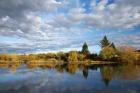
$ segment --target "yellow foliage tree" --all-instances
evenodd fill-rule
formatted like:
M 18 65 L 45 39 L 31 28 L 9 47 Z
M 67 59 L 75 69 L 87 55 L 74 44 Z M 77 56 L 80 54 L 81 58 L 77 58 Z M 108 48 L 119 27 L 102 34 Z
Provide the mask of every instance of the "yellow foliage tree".
M 137 61 L 138 58 L 136 57 L 138 57 L 136 51 L 135 53 L 136 49 L 134 47 L 128 46 L 122 46 L 117 49 L 119 53 L 120 60 L 123 62 L 133 62 Z
M 68 61 L 78 61 L 78 55 L 76 51 L 70 51 L 68 55 Z
M 100 55 L 103 60 L 110 60 L 117 57 L 117 55 L 118 57 L 117 52 L 114 48 L 110 47 L 106 46 L 108 47 L 105 47 L 101 50 Z

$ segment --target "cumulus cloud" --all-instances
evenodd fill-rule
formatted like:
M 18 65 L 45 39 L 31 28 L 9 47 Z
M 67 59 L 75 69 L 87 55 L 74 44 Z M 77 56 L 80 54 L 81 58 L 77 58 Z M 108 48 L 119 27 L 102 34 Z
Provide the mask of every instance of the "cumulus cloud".
M 18 52 L 18 53 L 22 52 L 49 51 L 54 50 L 58 50 L 70 47 L 79 46 L 85 41 L 89 41 L 90 45 L 92 45 L 91 41 L 88 39 L 92 39 L 87 36 L 84 36 L 91 31 L 97 31 L 94 29 L 125 29 L 134 28 L 134 27 L 139 25 L 140 23 L 140 2 L 137 0 L 110 0 L 113 2 L 109 2 L 109 0 L 99 0 L 97 3 L 96 0 L 92 0 L 89 4 L 89 10 L 79 1 L 81 0 L 0 0 L 0 36 L 8 37 L 13 38 L 11 37 L 22 38 L 28 41 L 28 42 L 24 41 L 19 43 L 1 43 L 0 49 L 3 51 Z M 96 38 L 94 44 L 97 44 L 97 40 L 100 38 Z M 63 45 L 62 43 L 63 40 Z
M 139 39 L 140 32 L 137 32 L 137 33 L 126 35 L 117 35 L 113 38 L 111 39 L 115 42 L 116 42 L 117 45 L 130 45 L 134 47 L 139 49 L 140 48 L 139 43 L 140 45 L 140 37 Z
M 0 3 L 0 20 L 1 22 L 0 27 L 1 27 L 0 29 L 3 35 L 6 34 L 15 34 L 16 32 L 20 37 L 22 32 L 25 35 L 30 33 L 39 34 L 40 29 L 42 24 L 41 19 L 36 13 L 37 12 L 45 11 L 46 12 L 53 11 L 59 7 L 63 6 L 62 5 L 61 2 L 57 2 L 54 0 L 1 0 Z
M 55 16 L 54 20 L 49 24 L 56 26 L 61 26 L 65 27 L 78 24 L 79 25 L 83 24 L 89 26 L 96 28 L 106 28 L 113 29 L 111 28 L 119 29 L 132 28 L 140 24 L 140 7 L 138 6 L 137 5 L 136 0 L 134 0 L 134 2 L 134 4 L 131 4 L 130 1 L 133 2 L 133 1 L 129 0 L 129 1 L 126 0 L 126 2 L 122 0 L 115 3 L 112 3 L 108 4 L 108 0 L 103 0 L 99 2 L 98 3 L 94 1 L 91 4 L 91 12 L 89 13 L 84 12 L 87 11 L 82 7 L 71 8 L 68 12 L 67 14 L 60 14 L 56 16 Z

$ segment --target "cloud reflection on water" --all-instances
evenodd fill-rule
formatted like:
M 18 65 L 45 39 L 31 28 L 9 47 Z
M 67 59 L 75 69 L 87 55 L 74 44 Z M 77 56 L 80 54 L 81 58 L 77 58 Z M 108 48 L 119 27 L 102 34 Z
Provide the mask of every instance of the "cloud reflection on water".
M 105 66 L 101 67 L 91 66 L 84 67 L 86 66 L 73 65 L 75 66 L 68 64 L 65 66 L 61 66 L 54 69 L 47 68 L 37 67 L 33 69 L 28 69 L 24 66 L 23 68 L 22 66 L 17 68 L 16 72 L 13 73 L 2 68 L 1 73 L 0 80 L 0 93 L 67 93 L 86 93 L 103 93 L 101 92 L 108 93 L 134 93 L 139 93 L 140 91 L 139 89 L 140 85 L 140 75 L 138 72 L 140 71 L 140 67 L 138 66 L 132 66 L 130 67 L 134 69 L 129 69 L 130 66 Z M 6 72 L 2 72 L 2 71 L 4 71 Z

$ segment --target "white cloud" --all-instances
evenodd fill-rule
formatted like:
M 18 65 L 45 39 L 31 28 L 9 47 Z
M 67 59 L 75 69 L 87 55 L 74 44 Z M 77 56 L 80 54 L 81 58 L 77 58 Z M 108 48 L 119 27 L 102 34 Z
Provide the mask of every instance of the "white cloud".
M 94 5 L 93 8 L 93 12 L 87 15 L 86 20 L 88 25 L 89 25 L 99 28 L 115 28 L 119 29 L 128 28 L 134 28 L 132 27 L 136 26 L 140 24 L 140 15 L 139 17 L 140 13 L 140 7 L 136 6 L 133 6 L 130 4 L 126 6 L 124 5 L 119 5 L 119 3 L 115 3 L 107 5 L 108 4 L 104 0 L 99 3 L 95 4 L 92 5 Z M 94 1 L 93 3 L 95 3 Z
M 140 24 L 140 7 L 138 6 L 134 6 L 130 4 L 126 5 L 122 4 L 120 4 L 120 2 L 109 4 L 108 4 L 107 0 L 102 0 L 104 1 L 98 2 L 100 3 L 92 2 L 92 11 L 89 13 L 84 12 L 86 11 L 82 6 L 80 7 L 72 8 L 67 12 L 69 13 L 60 14 L 56 15 L 54 19 L 50 24 L 56 26 L 61 27 L 70 27 L 74 25 L 79 25 L 84 24 L 88 26 L 90 26 L 94 28 L 100 28 L 100 29 L 104 28 L 113 29 L 113 28 L 118 29 L 125 29 L 132 28 Z
M 140 32 L 135 32 L 137 33 L 125 35 L 123 34 L 116 34 L 116 36 L 114 36 L 110 39 L 114 42 L 115 42 L 116 45 L 119 46 L 127 45 L 132 46 L 138 49 L 140 49 L 140 45 L 139 47 L 140 41 L 140 37 L 139 39 Z
M 1 0 L 0 3 L 0 36 L 13 37 L 21 38 L 25 39 L 32 44 L 28 44 L 28 43 L 23 41 L 22 44 L 12 43 L 14 44 L 8 44 L 7 50 L 10 49 L 10 51 L 18 49 L 20 52 L 23 48 L 23 50 L 28 51 L 33 51 L 40 50 L 44 51 L 49 50 L 54 50 L 61 49 L 65 47 L 68 48 L 72 43 L 75 46 L 84 41 L 88 40 L 82 33 L 95 30 L 96 28 L 99 29 L 128 29 L 133 28 L 136 26 L 140 25 L 140 2 L 137 0 L 119 0 L 114 3 L 108 4 L 108 0 L 101 0 L 101 2 L 97 3 L 93 0 L 91 4 L 90 11 L 86 12 L 88 11 L 81 5 L 80 4 L 79 0 L 63 0 L 59 2 L 56 0 L 5 0 Z M 1 46 L 1 50 L 6 44 L 6 43 Z M 44 12 L 46 18 L 42 17 L 42 14 L 44 17 Z M 12 45 L 16 44 L 14 47 Z

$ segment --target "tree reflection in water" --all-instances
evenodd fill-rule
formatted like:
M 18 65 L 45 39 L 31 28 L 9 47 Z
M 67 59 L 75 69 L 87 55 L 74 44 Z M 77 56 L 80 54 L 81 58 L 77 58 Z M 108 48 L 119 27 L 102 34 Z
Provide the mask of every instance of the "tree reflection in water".
M 113 67 L 109 66 L 104 66 L 100 68 L 100 72 L 101 74 L 102 80 L 106 86 L 108 86 L 113 77 Z
M 18 66 L 16 65 L 11 65 L 8 67 L 12 73 L 16 73 L 16 71 Z
M 90 65 L 78 64 L 64 63 L 66 64 L 57 65 L 52 69 L 54 69 L 58 72 L 63 74 L 64 73 L 70 73 L 68 74 L 73 75 L 77 73 L 77 71 L 81 71 L 82 74 L 85 79 L 87 79 L 90 73 L 89 74 L 89 70 L 94 71 L 98 69 L 99 69 L 101 77 L 101 81 L 107 86 L 109 86 L 110 82 L 115 79 L 124 80 L 134 80 L 138 79 L 138 78 L 140 74 L 138 74 L 140 70 L 140 66 L 138 65 L 128 64 L 122 65 L 108 66 L 110 65 L 106 66 L 96 66 Z M 34 69 L 39 68 L 44 69 L 48 70 L 46 69 L 50 69 L 53 67 L 48 67 L 48 64 L 47 66 L 45 65 L 40 66 L 36 65 L 27 65 L 27 68 L 30 69 Z M 4 65 L 3 68 L 8 67 L 11 72 L 16 73 L 17 67 L 20 67 L 20 65 L 14 64 L 10 65 L 6 65 L 8 66 Z M 1 66 L 0 66 L 1 69 L 3 67 Z
M 71 74 L 75 74 L 78 68 L 78 64 L 67 64 L 66 69 L 67 72 Z
M 83 76 L 86 78 L 88 78 L 88 67 L 84 66 L 83 71 Z

